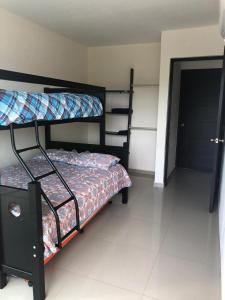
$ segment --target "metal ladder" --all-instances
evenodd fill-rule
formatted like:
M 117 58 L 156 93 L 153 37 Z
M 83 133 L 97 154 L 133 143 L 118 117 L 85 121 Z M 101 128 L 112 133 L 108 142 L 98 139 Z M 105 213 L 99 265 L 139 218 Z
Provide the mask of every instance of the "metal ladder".
M 76 197 L 69 187 L 64 179 L 51 160 L 42 146 L 40 142 L 39 134 L 38 121 L 34 121 L 36 144 L 37 145 L 21 149 L 16 148 L 14 129 L 15 130 L 14 123 L 10 124 L 10 131 L 11 143 L 13 151 L 18 160 L 28 174 L 32 181 L 38 181 L 42 179 L 51 175 L 56 174 L 60 180 L 62 184 L 69 194 L 70 196 L 69 198 L 58 205 L 53 207 L 53 205 L 48 197 L 41 187 L 41 194 L 48 205 L 50 209 L 54 215 L 56 223 L 57 237 L 58 242 L 56 245 L 57 247 L 62 248 L 62 242 L 75 230 L 81 231 L 80 230 L 79 207 Z M 35 149 L 39 149 L 52 169 L 53 170 L 49 172 L 35 177 L 26 163 L 19 153 L 21 153 Z M 76 214 L 76 226 L 70 230 L 67 234 L 62 237 L 60 229 L 60 221 L 58 213 L 58 209 L 71 201 L 74 201 Z

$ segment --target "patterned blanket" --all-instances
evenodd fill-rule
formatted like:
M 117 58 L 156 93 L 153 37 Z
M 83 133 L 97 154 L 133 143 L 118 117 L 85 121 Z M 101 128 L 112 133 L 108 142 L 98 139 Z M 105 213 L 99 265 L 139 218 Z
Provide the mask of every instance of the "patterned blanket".
M 94 168 L 80 167 L 59 162 L 54 162 L 56 166 L 77 198 L 79 207 L 80 218 L 81 224 L 93 215 L 100 208 L 114 195 L 119 192 L 122 188 L 131 186 L 131 181 L 126 171 L 119 163 L 106 170 Z M 55 219 L 52 213 L 43 199 L 42 209 L 43 217 L 43 238 L 45 246 L 45 258 L 49 257 L 52 253 L 55 253 L 57 249 L 55 245 L 57 241 L 57 237 Z M 55 207 L 56 206 L 65 200 L 69 198 L 69 194 L 62 185 L 57 176 L 52 175 L 41 180 L 41 186 Z M 21 165 L 16 165 L 1 170 L 1 184 L 21 188 L 27 188 L 27 184 L 31 181 Z M 58 210 L 60 221 L 61 232 L 62 236 L 71 230 L 76 224 L 74 202 L 71 201 Z M 45 160 L 37 159 L 33 159 L 27 162 L 35 176 L 48 172 L 51 170 L 49 165 Z
M 44 120 L 49 121 L 67 119 L 77 118 L 94 117 L 101 116 L 103 112 L 103 108 L 100 100 L 96 97 L 82 94 L 62 93 L 53 93 L 49 94 L 43 93 L 29 93 L 21 91 L 12 91 L 0 90 L 0 126 L 7 126 L 11 123 L 22 124 L 31 122 L 35 120 Z

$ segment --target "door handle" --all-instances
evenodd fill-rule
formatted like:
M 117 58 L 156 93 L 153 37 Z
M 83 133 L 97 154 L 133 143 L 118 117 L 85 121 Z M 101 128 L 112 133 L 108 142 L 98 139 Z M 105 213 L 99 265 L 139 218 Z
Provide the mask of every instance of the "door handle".
M 214 139 L 210 139 L 210 142 L 216 143 L 216 144 L 220 143 L 224 143 L 224 139 L 220 139 L 216 138 Z

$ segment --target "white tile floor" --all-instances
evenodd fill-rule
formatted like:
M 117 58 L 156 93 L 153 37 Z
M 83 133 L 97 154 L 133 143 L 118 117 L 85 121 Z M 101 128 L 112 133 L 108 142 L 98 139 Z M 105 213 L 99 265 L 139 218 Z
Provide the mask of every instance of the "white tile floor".
M 112 204 L 107 207 L 87 228 L 84 233 L 70 243 L 46 268 L 46 285 L 47 299 L 68 300 L 220 300 L 220 275 L 218 229 L 217 214 L 209 215 L 207 211 L 210 179 L 208 175 L 190 171 L 179 170 L 165 190 L 153 188 L 153 180 L 145 177 L 133 177 L 133 187 L 130 192 L 129 205 L 121 205 L 120 200 L 121 196 L 116 196 Z M 9 300 L 32 300 L 32 289 L 21 279 L 11 278 L 6 288 L 0 291 L 0 299 Z

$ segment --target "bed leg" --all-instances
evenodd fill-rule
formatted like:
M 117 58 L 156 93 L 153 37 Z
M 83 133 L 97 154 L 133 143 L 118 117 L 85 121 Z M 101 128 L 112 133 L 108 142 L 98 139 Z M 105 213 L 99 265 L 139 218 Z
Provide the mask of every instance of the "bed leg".
M 128 202 L 128 188 L 124 188 L 123 190 L 122 188 L 122 202 L 123 204 L 127 204 Z
M 45 300 L 45 285 L 44 262 L 44 247 L 43 240 L 42 217 L 42 208 L 40 198 L 41 200 L 40 191 L 40 184 L 34 183 L 30 183 L 29 186 L 30 197 L 29 199 L 31 203 L 33 211 L 33 215 L 31 214 L 33 218 L 34 224 L 34 239 L 32 247 L 32 276 L 31 280 L 33 285 L 33 300 Z
M 3 289 L 7 284 L 7 278 L 5 274 L 1 271 L 0 272 L 0 289 Z
M 44 300 L 45 298 L 45 287 L 44 270 L 44 265 L 43 267 L 39 266 L 41 267 L 37 268 L 35 272 L 34 271 L 32 278 L 33 276 L 33 299 L 36 300 Z

